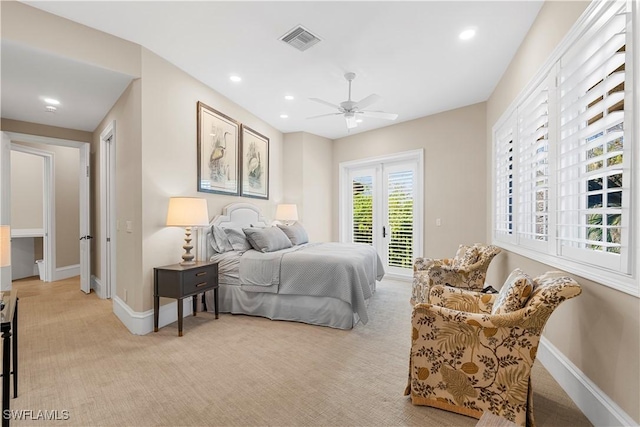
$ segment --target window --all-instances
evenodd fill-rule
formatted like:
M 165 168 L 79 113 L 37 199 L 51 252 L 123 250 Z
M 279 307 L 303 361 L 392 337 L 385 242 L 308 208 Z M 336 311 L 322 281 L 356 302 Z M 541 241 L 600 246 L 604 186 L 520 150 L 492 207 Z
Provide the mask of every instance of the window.
M 637 85 L 632 79 L 633 56 L 631 50 L 632 6 L 631 2 L 618 1 L 614 2 L 593 2 L 587 9 L 585 17 L 562 44 L 547 69 L 541 71 L 494 128 L 494 241 L 510 249 L 529 257 L 599 281 L 638 296 L 638 285 L 633 276 L 632 249 L 634 226 L 631 199 L 638 196 L 638 188 L 633 188 L 631 170 L 632 144 L 636 123 L 632 123 L 632 101 Z
M 515 124 L 511 116 L 505 123 L 496 133 L 495 142 L 495 175 L 496 179 L 495 186 L 495 232 L 501 239 L 510 241 L 514 233 L 513 208 L 513 191 L 514 183 L 513 179 L 514 167 L 514 132 Z
M 544 246 L 549 240 L 549 87 L 548 76 L 534 91 L 518 110 L 518 187 L 517 191 L 518 195 L 517 203 L 518 207 L 517 234 L 520 243 L 533 246 Z

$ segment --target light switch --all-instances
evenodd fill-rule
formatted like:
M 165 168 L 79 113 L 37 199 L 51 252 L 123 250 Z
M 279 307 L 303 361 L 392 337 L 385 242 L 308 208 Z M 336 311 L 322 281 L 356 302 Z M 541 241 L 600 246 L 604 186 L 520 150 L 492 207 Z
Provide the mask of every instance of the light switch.
M 442 219 L 438 218 L 436 220 L 436 226 L 441 226 L 441 220 Z
M 126 221 L 126 229 L 127 233 L 132 233 L 133 231 L 132 221 Z

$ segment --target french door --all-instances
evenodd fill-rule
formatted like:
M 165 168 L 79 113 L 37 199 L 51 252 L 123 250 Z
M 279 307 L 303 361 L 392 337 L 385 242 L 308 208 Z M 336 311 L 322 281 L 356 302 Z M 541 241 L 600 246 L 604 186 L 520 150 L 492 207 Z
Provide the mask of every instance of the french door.
M 343 165 L 341 221 L 341 241 L 368 244 L 375 248 L 385 264 L 385 271 L 392 275 L 411 276 L 413 261 L 422 248 L 421 240 L 422 206 L 420 195 L 422 191 L 422 180 L 421 155 L 407 158 L 390 157 L 351 163 Z

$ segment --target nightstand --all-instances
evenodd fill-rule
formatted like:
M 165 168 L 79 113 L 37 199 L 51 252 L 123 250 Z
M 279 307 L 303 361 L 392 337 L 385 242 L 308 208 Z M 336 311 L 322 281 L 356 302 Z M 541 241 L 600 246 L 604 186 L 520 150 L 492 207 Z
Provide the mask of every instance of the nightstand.
M 154 331 L 158 332 L 159 312 L 159 297 L 166 297 L 178 299 L 178 326 L 179 336 L 182 336 L 183 322 L 183 306 L 182 299 L 189 297 L 193 297 L 193 315 L 196 316 L 197 299 L 196 296 L 208 290 L 214 290 L 215 319 L 218 319 L 218 267 L 217 263 L 197 262 L 193 265 L 184 266 L 177 264 L 154 268 Z

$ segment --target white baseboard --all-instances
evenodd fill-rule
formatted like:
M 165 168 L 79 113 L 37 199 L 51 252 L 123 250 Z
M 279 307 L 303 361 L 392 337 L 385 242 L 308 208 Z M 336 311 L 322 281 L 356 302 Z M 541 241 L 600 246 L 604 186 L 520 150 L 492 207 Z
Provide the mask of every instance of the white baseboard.
M 113 296 L 113 310 L 116 315 L 129 330 L 133 335 L 145 335 L 153 331 L 154 327 L 153 315 L 154 313 L 153 309 L 145 312 L 135 312 L 121 299 L 117 296 Z M 167 304 L 160 306 L 159 313 L 159 328 L 177 321 L 177 299 Z M 183 318 L 193 314 L 192 307 L 192 298 L 186 298 L 182 300 L 183 304 Z
M 80 275 L 80 264 L 75 264 L 77 265 L 73 265 L 57 268 L 55 269 L 54 273 L 54 277 L 53 281 L 62 280 Z
M 545 337 L 541 337 L 539 348 L 537 354 L 538 359 L 594 426 L 638 426 L 638 422 L 634 421 L 631 417 L 614 402 Z
M 103 286 L 99 278 L 98 279 L 95 275 L 91 275 L 90 280 L 90 287 L 96 294 L 100 299 L 105 299 Z

